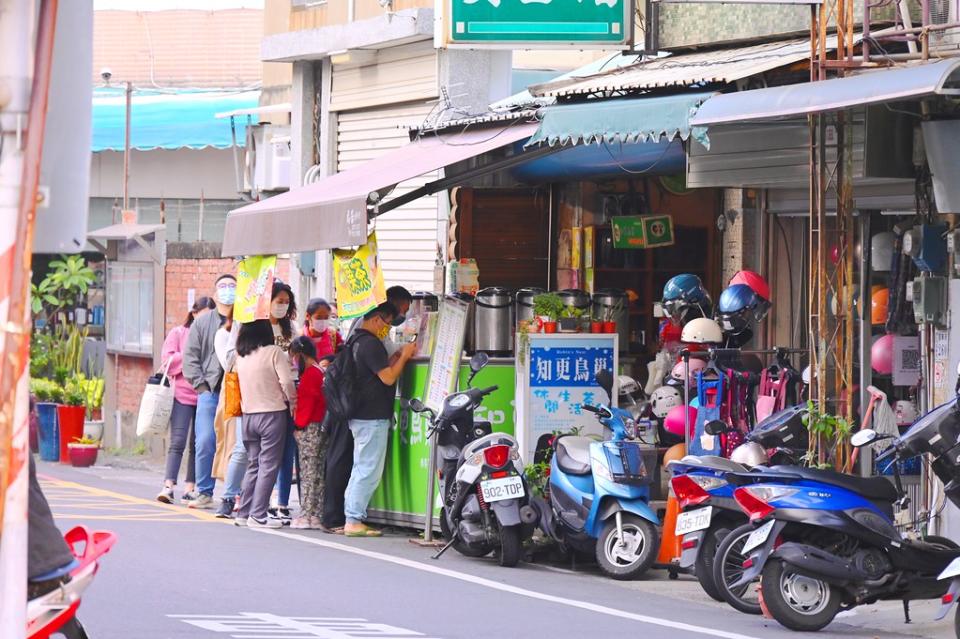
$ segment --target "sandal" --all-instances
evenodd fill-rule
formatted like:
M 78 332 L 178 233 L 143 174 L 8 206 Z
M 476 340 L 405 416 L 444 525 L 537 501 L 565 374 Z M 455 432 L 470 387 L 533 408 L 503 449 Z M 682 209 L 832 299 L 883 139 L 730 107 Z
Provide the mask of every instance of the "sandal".
M 384 534 L 379 530 L 370 528 L 363 524 L 347 529 L 345 526 L 343 534 L 347 537 L 380 537 Z
M 320 530 L 325 533 L 335 535 L 344 535 L 344 527 L 342 526 L 331 528 L 321 525 Z

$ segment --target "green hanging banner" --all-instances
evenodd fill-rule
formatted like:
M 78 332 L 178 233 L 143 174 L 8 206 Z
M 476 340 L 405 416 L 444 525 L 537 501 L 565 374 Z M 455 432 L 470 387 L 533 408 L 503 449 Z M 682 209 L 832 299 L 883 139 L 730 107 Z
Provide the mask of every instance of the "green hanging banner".
M 613 246 L 618 249 L 634 249 L 655 248 L 672 245 L 674 241 L 674 234 L 672 218 L 670 215 L 649 215 L 645 216 L 616 216 L 611 219 Z

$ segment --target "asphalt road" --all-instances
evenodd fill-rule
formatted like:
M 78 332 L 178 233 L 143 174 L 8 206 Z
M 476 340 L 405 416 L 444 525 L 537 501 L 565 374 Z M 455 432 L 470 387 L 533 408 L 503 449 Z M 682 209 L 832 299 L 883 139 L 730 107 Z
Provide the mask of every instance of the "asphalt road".
M 429 558 L 432 550 L 409 543 L 410 534 L 392 534 L 380 539 L 348 539 L 312 531 L 257 531 L 228 525 L 211 514 L 153 502 L 159 481 L 154 473 L 99 467 L 81 470 L 43 462 L 37 467 L 59 525 L 64 529 L 80 524 L 117 532 L 120 541 L 104 559 L 95 582 L 84 598 L 79 615 L 92 639 L 236 638 L 240 639 L 371 638 L 428 637 L 437 639 L 527 637 L 553 638 L 639 636 L 645 639 L 762 639 L 797 636 L 770 620 L 746 616 L 708 599 L 691 577 L 669 582 L 663 572 L 654 572 L 648 579 L 624 583 L 603 578 L 594 567 L 535 563 L 512 569 L 501 569 L 493 559 L 467 559 L 451 551 L 437 562 Z M 934 601 L 913 606 L 914 625 L 903 625 L 899 603 L 865 607 L 844 615 L 818 636 L 867 638 L 922 637 L 942 639 L 953 636 L 947 622 L 933 623 Z

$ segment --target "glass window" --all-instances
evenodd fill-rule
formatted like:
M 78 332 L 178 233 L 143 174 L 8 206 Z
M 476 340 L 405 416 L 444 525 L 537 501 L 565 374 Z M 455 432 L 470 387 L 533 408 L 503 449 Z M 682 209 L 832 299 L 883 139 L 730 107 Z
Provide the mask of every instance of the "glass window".
M 109 262 L 107 266 L 108 291 L 106 333 L 108 350 L 126 353 L 153 355 L 153 309 L 154 287 L 154 267 L 153 263 L 128 262 Z

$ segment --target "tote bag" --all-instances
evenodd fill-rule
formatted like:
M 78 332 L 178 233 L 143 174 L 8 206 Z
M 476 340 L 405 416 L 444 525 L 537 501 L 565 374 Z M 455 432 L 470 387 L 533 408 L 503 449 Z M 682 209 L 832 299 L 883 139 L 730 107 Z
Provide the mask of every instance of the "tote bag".
M 224 418 L 236 418 L 242 415 L 240 386 L 238 373 L 233 368 L 224 374 L 223 387 L 225 399 L 224 406 Z
M 141 400 L 137 424 L 137 436 L 156 435 L 164 433 L 168 427 L 174 400 L 174 390 L 172 382 L 168 376 L 170 361 L 168 360 L 161 374 L 155 375 L 148 380 Z

